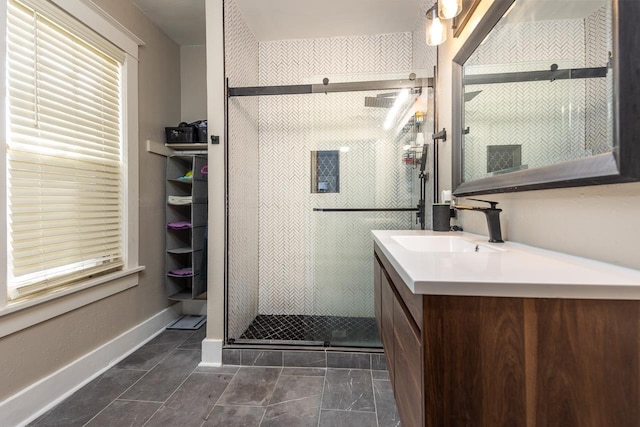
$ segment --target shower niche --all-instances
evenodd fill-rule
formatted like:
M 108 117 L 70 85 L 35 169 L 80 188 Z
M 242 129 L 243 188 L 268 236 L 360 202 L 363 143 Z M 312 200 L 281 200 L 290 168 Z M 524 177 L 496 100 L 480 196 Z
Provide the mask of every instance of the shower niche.
M 325 150 L 323 151 L 311 151 L 311 193 L 340 193 L 340 150 Z

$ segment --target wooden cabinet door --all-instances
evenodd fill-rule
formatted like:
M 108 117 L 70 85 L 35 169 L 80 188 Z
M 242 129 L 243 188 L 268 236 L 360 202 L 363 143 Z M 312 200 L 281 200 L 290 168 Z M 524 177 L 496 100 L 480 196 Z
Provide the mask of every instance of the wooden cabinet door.
M 640 303 L 636 301 L 546 299 L 526 299 L 525 304 L 525 316 L 528 350 L 527 381 L 529 389 L 536 391 L 528 406 L 528 426 L 589 426 L 640 427 Z
M 424 404 L 422 376 L 422 348 L 419 330 L 408 313 L 398 301 L 394 300 L 393 314 L 394 330 L 394 369 L 395 373 L 394 386 L 396 401 L 402 425 L 406 427 L 423 427 Z

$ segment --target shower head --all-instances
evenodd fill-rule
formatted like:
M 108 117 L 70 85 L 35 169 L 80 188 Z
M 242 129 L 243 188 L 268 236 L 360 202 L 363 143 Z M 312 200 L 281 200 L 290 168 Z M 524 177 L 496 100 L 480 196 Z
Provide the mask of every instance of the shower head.
M 477 90 L 479 91 L 466 92 L 464 95 L 464 102 L 468 102 L 472 100 L 483 91 L 481 90 Z
M 390 92 L 378 94 L 376 97 L 365 97 L 365 107 L 387 108 L 391 108 L 394 104 L 396 99 L 400 92 Z M 422 88 L 409 88 L 412 95 L 420 95 L 422 92 Z
M 395 100 L 395 94 L 386 94 L 382 95 L 379 95 L 375 97 L 365 97 L 365 107 L 387 108 L 391 108 Z

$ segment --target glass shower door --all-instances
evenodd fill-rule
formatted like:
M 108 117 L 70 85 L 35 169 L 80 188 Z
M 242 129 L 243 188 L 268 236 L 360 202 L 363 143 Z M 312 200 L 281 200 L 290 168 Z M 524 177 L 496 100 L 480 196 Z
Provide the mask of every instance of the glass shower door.
M 325 155 L 321 162 L 311 162 L 311 174 L 312 187 L 327 189 L 310 193 L 311 216 L 310 259 L 313 300 L 312 310 L 319 325 L 315 333 L 330 346 L 380 347 L 381 343 L 374 316 L 373 243 L 371 231 L 378 229 L 410 229 L 416 227 L 416 193 L 419 194 L 417 159 L 421 151 L 415 144 L 417 134 L 423 131 L 424 123 L 420 122 L 418 93 L 372 91 L 329 94 L 315 99 L 311 114 L 314 119 L 310 140 L 312 160 L 319 153 L 335 153 L 332 157 Z

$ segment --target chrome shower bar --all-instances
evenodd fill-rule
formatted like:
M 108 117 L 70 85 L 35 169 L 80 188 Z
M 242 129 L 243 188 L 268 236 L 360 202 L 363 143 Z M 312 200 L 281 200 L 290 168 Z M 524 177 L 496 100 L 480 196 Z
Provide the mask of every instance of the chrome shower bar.
M 471 85 L 494 84 L 540 81 L 548 81 L 580 79 L 597 78 L 607 77 L 608 67 L 579 68 L 573 69 L 557 69 L 557 67 L 550 70 L 501 73 L 468 75 L 464 76 L 464 85 Z
M 362 91 L 389 90 L 404 89 L 406 88 L 413 89 L 428 87 L 433 88 L 434 84 L 434 78 L 417 78 L 413 80 L 408 79 L 355 82 L 331 83 L 323 84 L 290 85 L 274 86 L 236 87 L 229 87 L 227 91 L 227 97 L 252 96 L 279 95 L 311 94 L 316 93 L 332 93 Z

